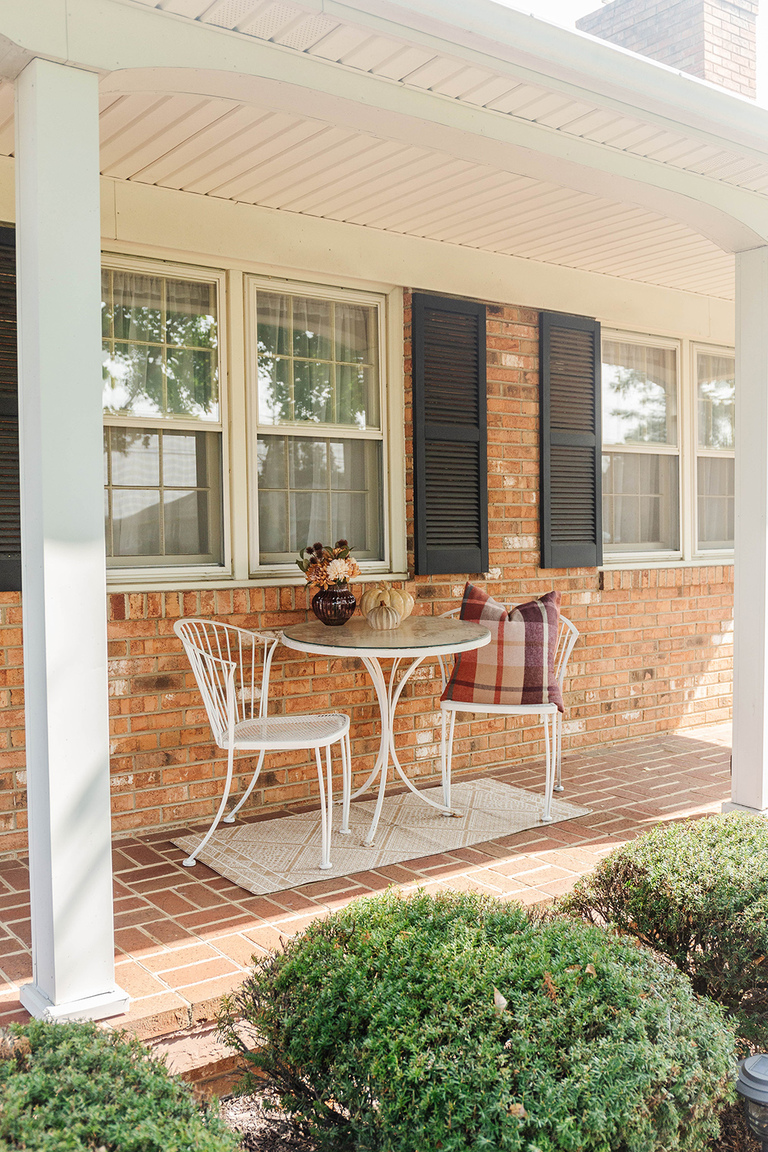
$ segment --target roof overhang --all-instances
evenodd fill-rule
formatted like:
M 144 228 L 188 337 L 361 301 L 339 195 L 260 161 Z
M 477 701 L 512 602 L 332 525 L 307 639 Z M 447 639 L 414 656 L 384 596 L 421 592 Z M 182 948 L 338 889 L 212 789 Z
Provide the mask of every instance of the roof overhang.
M 144 132 L 142 158 L 151 157 L 153 137 L 159 150 L 191 147 L 177 130 L 187 98 L 206 127 L 200 173 L 181 182 L 152 179 L 152 164 L 121 163 L 115 177 L 233 198 L 275 207 L 457 243 L 531 256 L 513 226 L 520 194 L 527 203 L 539 188 L 545 205 L 560 188 L 560 216 L 551 219 L 551 234 L 568 252 L 586 220 L 590 261 L 598 251 L 624 253 L 635 244 L 639 277 L 681 288 L 680 276 L 664 279 L 670 253 L 700 269 L 700 291 L 721 296 L 730 254 L 764 245 L 768 233 L 768 113 L 748 101 L 582 34 L 567 31 L 486 0 L 408 0 L 408 4 L 385 0 L 289 0 L 40 0 L 6 6 L 0 21 L 4 50 L 0 66 L 9 77 L 30 57 L 40 55 L 100 72 L 107 121 L 118 99 L 137 114 L 122 116 L 123 132 Z M 470 218 L 487 212 L 487 230 L 435 229 L 426 212 L 411 214 L 403 225 L 376 223 L 364 213 L 345 217 L 334 191 L 305 205 L 299 175 L 291 207 L 273 203 L 249 176 L 262 143 L 253 124 L 281 116 L 301 135 L 344 133 L 351 180 L 368 172 L 372 156 L 395 172 L 419 153 L 420 175 L 410 173 L 397 192 L 433 203 L 450 160 Z M 233 155 L 224 126 L 217 145 L 211 127 L 217 111 L 241 114 L 245 142 L 252 139 L 255 152 Z M 149 93 L 165 104 L 178 97 L 173 132 L 144 115 Z M 218 148 L 217 165 L 228 179 L 205 187 L 205 158 Z M 494 188 L 490 207 L 472 201 L 473 172 L 478 186 Z M 623 256 L 615 274 L 634 278 Z M 657 272 L 647 270 L 657 244 Z M 434 180 L 424 179 L 432 155 Z M 579 255 L 562 259 L 579 268 Z M 210 100 L 211 117 L 201 109 Z

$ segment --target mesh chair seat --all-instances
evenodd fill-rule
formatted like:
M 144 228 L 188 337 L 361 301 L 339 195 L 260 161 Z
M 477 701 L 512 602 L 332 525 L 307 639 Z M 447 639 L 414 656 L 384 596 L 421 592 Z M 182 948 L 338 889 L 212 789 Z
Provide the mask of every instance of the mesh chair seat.
M 266 746 L 270 750 L 285 750 L 305 748 L 318 745 L 322 746 L 339 740 L 349 729 L 349 718 L 341 714 L 302 714 L 294 716 L 274 716 L 245 720 L 235 725 L 234 740 L 236 748 L 256 750 Z

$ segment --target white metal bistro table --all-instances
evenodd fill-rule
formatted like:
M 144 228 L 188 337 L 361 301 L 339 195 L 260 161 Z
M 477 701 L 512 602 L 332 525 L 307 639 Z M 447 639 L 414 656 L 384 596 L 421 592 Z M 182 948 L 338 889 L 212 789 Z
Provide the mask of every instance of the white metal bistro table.
M 380 774 L 376 809 L 365 844 L 372 845 L 375 836 L 384 799 L 390 761 L 407 787 L 424 801 L 447 815 L 453 814 L 451 810 L 425 796 L 407 777 L 400 764 L 394 743 L 394 715 L 404 686 L 417 667 L 428 657 L 448 655 L 480 648 L 490 643 L 491 633 L 486 627 L 452 618 L 450 617 L 408 617 L 397 629 L 379 631 L 372 629 L 363 618 L 354 618 L 342 626 L 334 627 L 315 621 L 290 626 L 282 630 L 283 644 L 296 651 L 333 656 L 357 656 L 362 660 L 372 680 L 379 705 L 381 721 L 381 742 L 375 765 L 367 780 L 353 795 L 353 800 L 369 789 Z M 388 679 L 381 665 L 381 659 L 393 660 Z

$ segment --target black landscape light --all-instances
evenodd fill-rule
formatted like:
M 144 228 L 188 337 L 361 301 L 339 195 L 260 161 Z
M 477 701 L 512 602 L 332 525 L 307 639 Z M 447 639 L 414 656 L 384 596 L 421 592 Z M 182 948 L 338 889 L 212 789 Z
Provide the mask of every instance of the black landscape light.
M 736 1090 L 744 1099 L 746 1117 L 750 1130 L 761 1143 L 763 1152 L 768 1152 L 768 1054 L 758 1053 L 740 1062 Z

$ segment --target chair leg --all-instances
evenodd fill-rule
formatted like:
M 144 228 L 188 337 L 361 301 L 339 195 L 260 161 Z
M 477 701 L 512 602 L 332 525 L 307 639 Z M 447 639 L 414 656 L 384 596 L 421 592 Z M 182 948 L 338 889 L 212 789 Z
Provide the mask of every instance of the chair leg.
M 556 767 L 556 782 L 554 788 L 555 793 L 564 791 L 561 774 L 562 762 L 562 748 L 563 740 L 562 736 L 563 720 L 563 714 L 558 711 L 557 716 L 557 744 Z
M 544 719 L 546 771 L 545 786 L 545 799 L 542 822 L 548 823 L 552 821 L 551 810 L 552 796 L 554 781 L 555 764 L 554 762 L 556 753 L 555 744 L 556 723 L 555 718 L 545 714 Z
M 234 823 L 236 815 L 248 799 L 259 777 L 267 750 L 262 750 L 259 755 L 257 765 L 251 780 L 246 790 L 241 798 L 232 811 L 222 818 L 224 823 Z
M 442 709 L 441 756 L 443 803 L 446 809 L 451 808 L 451 784 L 452 754 L 456 713 L 452 710 Z M 446 721 L 448 725 L 448 734 L 446 740 Z
M 351 749 L 349 736 L 347 732 L 341 739 L 340 743 L 342 758 L 342 785 L 343 789 L 342 804 L 342 826 L 340 830 L 342 834 L 348 834 L 352 831 L 349 826 L 350 802 L 352 784 L 351 761 Z
M 320 791 L 321 819 L 321 861 L 319 867 L 325 869 L 331 868 L 330 857 L 330 839 L 328 821 L 328 809 L 326 799 L 326 781 L 324 777 L 320 748 L 316 746 L 315 751 Z M 328 769 L 328 792 L 332 790 L 330 763 Z M 330 751 L 326 746 L 326 759 L 330 761 Z
M 197 862 L 196 857 L 203 849 L 215 831 L 222 817 L 229 795 L 233 772 L 234 748 L 230 747 L 228 751 L 228 761 L 227 774 L 223 797 L 213 821 L 208 831 L 191 855 L 182 862 L 185 867 L 194 867 Z

